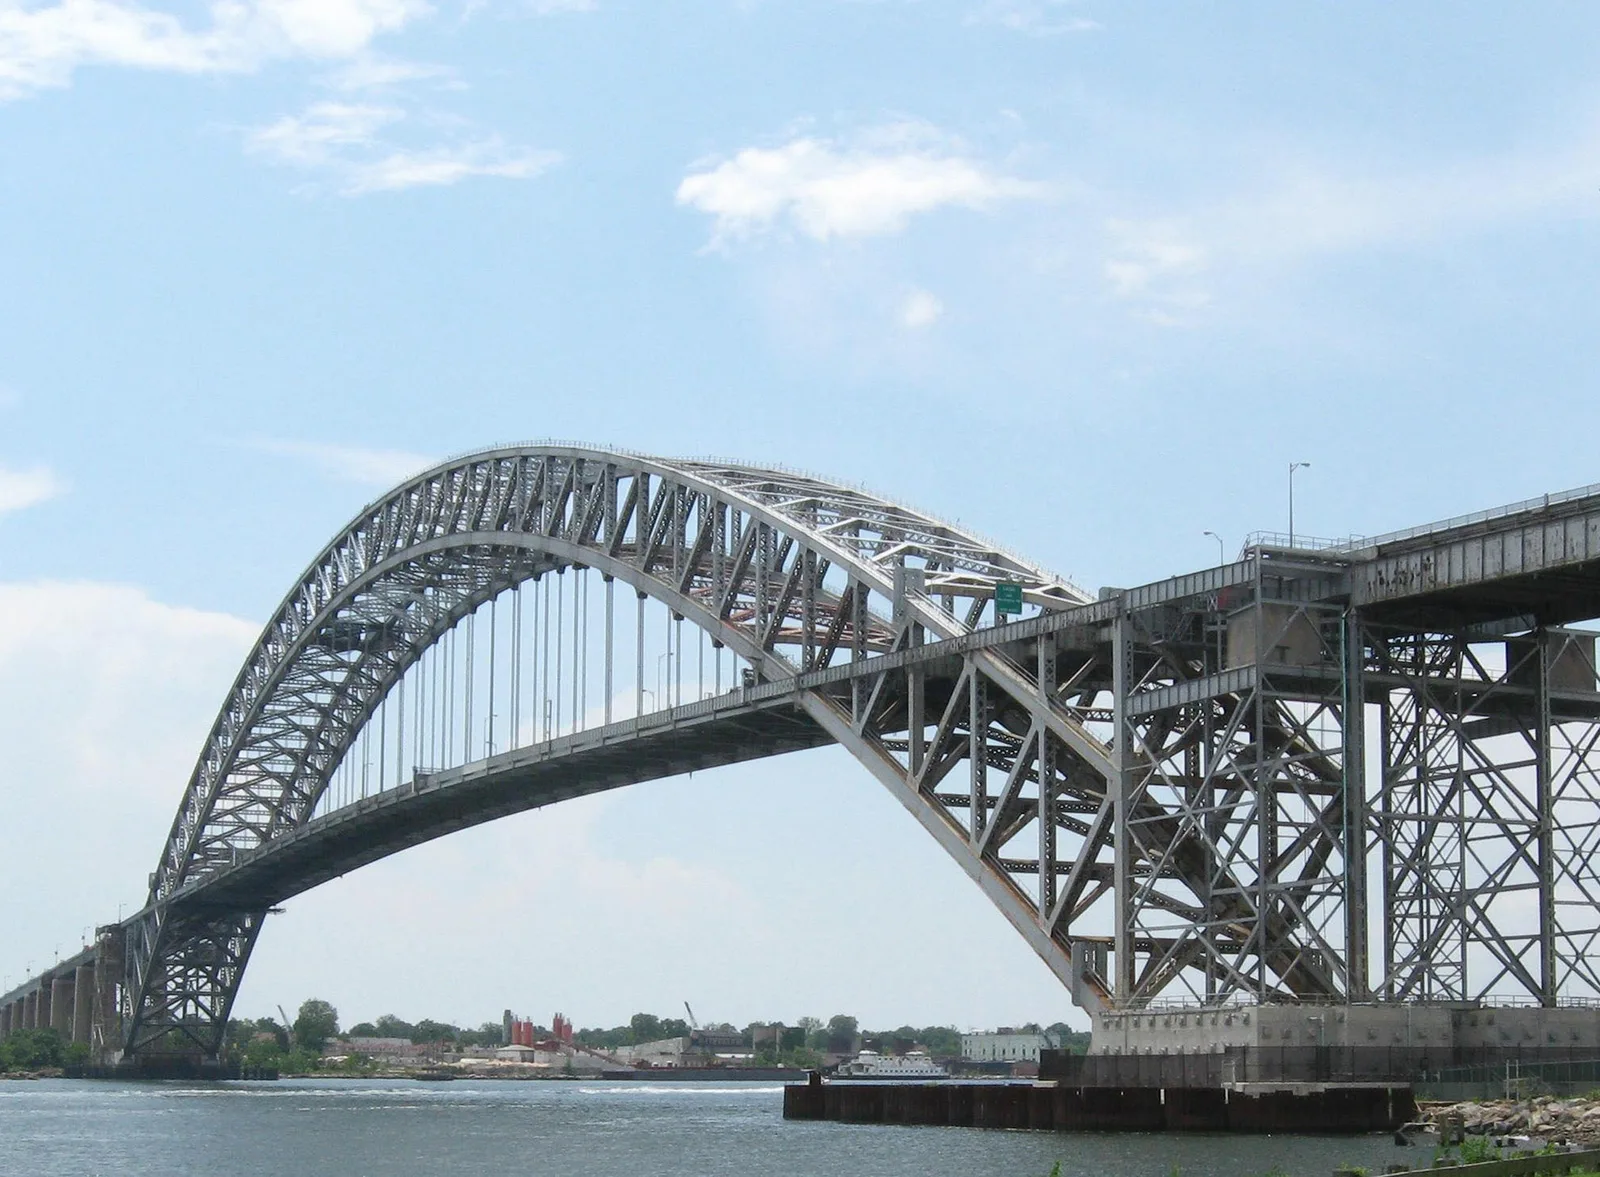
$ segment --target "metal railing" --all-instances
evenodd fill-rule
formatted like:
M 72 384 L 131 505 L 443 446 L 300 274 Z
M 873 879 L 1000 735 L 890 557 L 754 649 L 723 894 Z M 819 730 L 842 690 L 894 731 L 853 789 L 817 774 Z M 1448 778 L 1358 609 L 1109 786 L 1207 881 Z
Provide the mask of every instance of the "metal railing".
M 1362 536 L 1328 537 L 1312 536 L 1297 532 L 1292 536 L 1285 532 L 1269 531 L 1255 531 L 1245 537 L 1240 554 L 1241 558 L 1252 548 L 1265 547 L 1289 550 L 1345 552 L 1355 550 L 1367 542 Z
M 1600 482 L 1564 491 L 1551 493 L 1499 506 L 1376 535 L 1351 534 L 1343 537 L 1323 537 L 1272 531 L 1256 531 L 1247 535 L 1241 548 L 1241 556 L 1251 548 L 1259 546 L 1296 550 L 1350 553 L 1369 547 L 1378 547 L 1552 508 L 1592 498 L 1600 498 Z
M 1358 546 L 1378 546 L 1526 513 L 1600 496 L 1600 482 L 1564 491 L 1552 493 L 1397 531 L 1361 538 Z

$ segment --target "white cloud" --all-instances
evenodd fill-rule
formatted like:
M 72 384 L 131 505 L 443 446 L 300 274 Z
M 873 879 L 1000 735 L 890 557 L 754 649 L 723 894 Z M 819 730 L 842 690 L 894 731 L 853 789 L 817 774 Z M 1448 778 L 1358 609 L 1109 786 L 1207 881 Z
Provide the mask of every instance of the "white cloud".
M 598 9 L 597 0 L 530 0 L 531 10 L 538 16 L 568 13 L 591 12 Z
M 786 221 L 814 240 L 881 235 L 901 231 L 912 216 L 949 206 L 983 211 L 1004 201 L 1044 195 L 1044 186 L 1012 178 L 963 153 L 955 142 L 918 124 L 895 124 L 851 144 L 804 136 L 777 148 L 745 148 L 728 160 L 687 175 L 676 191 L 677 202 L 714 216 L 718 241 L 746 237 Z
M 1154 279 L 1196 273 L 1204 267 L 1207 253 L 1201 248 L 1178 239 L 1170 227 L 1157 223 L 1136 226 L 1125 222 L 1112 222 L 1108 229 L 1122 242 L 1117 255 L 1106 263 L 1106 275 L 1117 296 L 1130 297 L 1145 293 Z
M 1112 221 L 1107 230 L 1115 245 L 1104 267 L 1104 275 L 1115 297 L 1137 303 L 1137 316 L 1161 326 L 1189 326 L 1213 298 L 1204 280 L 1209 258 L 1206 248 L 1186 238 L 1182 227 L 1159 221 L 1140 224 Z
M 967 16 L 967 24 L 991 24 L 1032 36 L 1048 36 L 1095 31 L 1102 27 L 1099 22 L 1085 17 L 1068 15 L 1063 11 L 1071 4 L 1071 0 L 985 0 Z
M 937 296 L 923 289 L 917 289 L 910 292 L 901 305 L 899 316 L 902 326 L 914 330 L 924 329 L 932 325 L 944 315 L 944 304 Z
M 247 443 L 249 447 L 264 453 L 305 460 L 328 476 L 347 482 L 384 487 L 393 486 L 435 463 L 436 459 L 407 451 L 367 448 L 308 442 L 299 442 L 270 439 L 258 439 Z
M 66 487 L 49 468 L 39 467 L 23 470 L 16 470 L 0 467 L 0 515 L 25 509 L 48 500 L 62 493 Z
M 104 65 L 193 74 L 251 71 L 271 59 L 301 57 L 327 61 L 358 56 L 381 34 L 393 32 L 432 9 L 422 0 L 220 0 L 210 6 L 210 24 L 193 28 L 171 14 L 121 0 L 62 0 L 42 7 L 0 0 L 0 99 L 18 98 L 43 88 L 66 86 L 79 67 Z
M 342 92 L 390 91 L 405 84 L 431 80 L 438 86 L 460 86 L 446 67 L 389 59 L 373 51 L 374 40 L 432 12 L 428 0 L 216 0 L 208 6 L 209 22 L 195 24 L 127 0 L 64 0 L 38 7 L 19 0 L 0 0 L 0 100 L 19 98 L 45 87 L 66 86 L 78 68 L 99 64 L 192 74 L 245 73 L 275 59 L 300 59 L 333 63 L 325 83 Z M 288 165 L 328 172 L 333 189 L 348 196 L 424 185 L 448 185 L 473 176 L 527 178 L 555 163 L 554 154 L 509 146 L 494 136 L 454 137 L 443 143 L 404 145 L 380 141 L 379 133 L 407 116 L 399 107 L 359 102 L 319 102 L 253 131 L 246 137 L 250 150 Z
M 507 147 L 497 138 L 490 138 L 420 151 L 395 151 L 376 159 L 349 166 L 340 191 L 351 196 L 423 186 L 447 186 L 471 177 L 532 178 L 560 161 L 559 153 Z
M 462 84 L 455 79 L 454 71 L 443 65 L 400 60 L 370 53 L 362 55 L 333 71 L 325 79 L 333 89 L 346 92 L 393 89 L 408 83 L 426 81 L 435 83 L 436 88 L 462 88 Z
M 406 112 L 398 107 L 365 103 L 318 102 L 297 115 L 286 116 L 248 135 L 249 149 L 282 164 L 328 173 L 337 192 L 350 196 L 422 186 L 450 185 L 471 177 L 531 178 L 556 163 L 560 157 L 552 152 L 510 147 L 495 137 L 466 139 L 428 148 L 401 148 L 384 141 L 380 133 L 407 118 Z
M 1287 153 L 1276 153 L 1255 185 L 1207 207 L 1140 218 L 1116 217 L 1106 222 L 1107 252 L 1103 273 L 1112 295 L 1156 309 L 1159 322 L 1215 301 L 1217 289 L 1248 275 L 1373 248 L 1421 246 L 1553 214 L 1595 217 L 1594 192 L 1600 185 L 1600 135 L 1591 130 L 1563 148 L 1461 160 L 1424 170 L 1360 171 L 1315 160 L 1282 161 Z
M 412 20 L 433 11 L 430 5 L 423 0 L 255 0 L 260 24 L 268 30 L 277 32 L 289 48 L 307 56 L 322 58 L 350 57 L 362 52 L 379 34 L 396 31 Z
M 300 115 L 286 116 L 251 133 L 247 141 L 251 149 L 286 163 L 306 166 L 326 164 L 344 147 L 371 145 L 383 127 L 404 117 L 404 112 L 398 108 L 366 104 L 322 102 L 312 104 Z
M 186 29 L 171 15 L 106 0 L 65 0 L 42 8 L 24 8 L 9 2 L 0 7 L 0 98 L 16 97 L 42 87 L 66 85 L 77 66 L 100 63 L 187 73 L 243 68 L 220 29 L 200 34 Z

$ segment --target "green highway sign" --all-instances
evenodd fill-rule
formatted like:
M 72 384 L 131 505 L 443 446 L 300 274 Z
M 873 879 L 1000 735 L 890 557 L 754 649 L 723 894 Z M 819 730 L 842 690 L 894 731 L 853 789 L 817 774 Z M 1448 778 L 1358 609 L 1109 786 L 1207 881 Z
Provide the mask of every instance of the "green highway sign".
M 1023 607 L 1022 587 L 1020 583 L 1003 582 L 996 585 L 995 596 L 995 604 L 997 615 L 1020 615 Z

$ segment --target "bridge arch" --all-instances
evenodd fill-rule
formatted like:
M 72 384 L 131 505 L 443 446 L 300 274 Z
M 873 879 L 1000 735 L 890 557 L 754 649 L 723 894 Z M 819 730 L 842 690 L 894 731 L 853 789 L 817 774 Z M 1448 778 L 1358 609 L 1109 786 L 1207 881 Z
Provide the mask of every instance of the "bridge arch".
M 1056 854 L 1057 825 L 1084 838 L 1084 860 L 1106 845 L 1107 830 L 1069 816 L 1064 793 L 1074 775 L 1104 813 L 1110 750 L 1082 719 L 1042 689 L 1040 678 L 1002 653 L 980 649 L 934 700 L 943 716 L 924 715 L 894 688 L 855 679 L 841 693 L 797 684 L 928 640 L 961 638 L 995 621 L 995 585 L 1018 584 L 1030 612 L 1073 607 L 1088 599 L 1069 583 L 954 526 L 861 491 L 791 472 L 704 461 L 673 461 L 569 445 L 528 445 L 487 450 L 435 466 L 370 504 L 316 556 L 269 622 L 225 701 L 188 784 L 140 914 L 127 925 L 122 1014 L 125 1050 L 216 1049 L 265 910 L 183 902 L 308 827 L 337 769 L 380 706 L 426 654 L 483 606 L 547 575 L 594 568 L 609 587 L 619 581 L 660 604 L 747 663 L 757 684 L 796 684 L 796 699 L 823 736 L 847 746 L 963 864 L 1064 980 L 1071 973 L 1068 909 L 1083 902 L 1093 871 Z M 968 829 L 932 800 L 936 786 L 962 758 L 974 765 Z M 1006 841 L 1028 824 L 1031 809 L 1041 840 L 1037 895 L 1015 881 L 1028 866 L 998 858 Z M 886 740 L 873 710 L 900 709 L 904 741 Z M 1005 778 L 1004 795 L 990 798 L 980 779 L 993 769 Z

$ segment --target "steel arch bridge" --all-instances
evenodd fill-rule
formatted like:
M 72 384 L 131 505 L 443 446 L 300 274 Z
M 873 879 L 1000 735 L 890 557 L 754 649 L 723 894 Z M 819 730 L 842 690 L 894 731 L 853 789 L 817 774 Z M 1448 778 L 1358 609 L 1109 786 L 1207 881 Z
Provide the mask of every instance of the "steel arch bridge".
M 141 910 L 71 959 L 0 998 L 0 1029 L 57 1024 L 112 1058 L 217 1054 L 234 996 L 267 912 L 280 901 L 403 848 L 507 814 L 668 775 L 833 743 L 845 747 L 958 863 L 1086 1009 L 1135 1012 L 1156 1002 L 1593 1001 L 1600 997 L 1600 709 L 1593 632 L 1561 627 L 1600 615 L 1600 486 L 1373 539 L 1337 542 L 1262 536 L 1230 564 L 1096 597 L 960 528 L 857 489 L 779 469 L 658 458 L 565 444 L 531 444 L 472 453 L 416 476 L 365 508 L 309 565 L 267 625 L 230 691 L 188 783 Z
M 646 600 L 670 612 L 666 660 L 681 684 L 683 619 L 711 640 L 718 672 L 726 649 L 743 682 L 721 725 L 672 720 L 678 757 L 652 763 L 650 733 L 636 729 L 613 749 L 606 788 L 685 768 L 837 741 L 899 792 L 1063 978 L 1070 976 L 1070 939 L 1057 892 L 1055 841 L 1070 804 L 1064 787 L 1076 778 L 1103 795 L 1107 749 L 1071 711 L 1041 696 L 1037 676 L 990 651 L 974 652 L 970 669 L 925 695 L 944 715 L 933 747 L 906 747 L 906 708 L 881 689 L 868 698 L 859 679 L 841 689 L 784 690 L 779 708 L 750 701 L 747 684 L 789 685 L 803 674 L 881 656 L 912 643 L 967 634 L 993 620 L 996 584 L 1019 584 L 1031 612 L 1081 604 L 1087 598 L 1071 584 L 962 530 L 865 492 L 788 472 L 712 462 L 673 461 L 569 446 L 530 446 L 485 451 L 429 470 L 369 506 L 317 556 L 277 611 L 238 677 L 199 759 L 152 880 L 147 906 L 128 930 L 121 1014 L 126 1051 L 173 1045 L 174 1034 L 213 1054 L 267 907 L 349 861 L 324 853 L 277 888 L 240 890 L 238 865 L 291 842 L 312 823 L 358 738 L 426 656 L 498 597 L 571 571 L 596 570 L 604 583 L 603 685 L 607 720 L 614 700 L 616 581 L 636 590 L 634 688 L 644 711 Z M 545 595 L 544 714 L 534 719 L 547 744 L 568 729 L 558 709 L 571 686 L 574 730 L 589 682 L 587 600 L 574 576 L 570 615 L 563 586 Z M 401 809 L 399 840 L 376 838 L 371 819 L 353 833 L 358 858 L 370 859 L 444 830 L 425 819 L 426 796 L 395 804 L 398 792 L 362 814 Z M 462 815 L 452 799 L 450 829 L 550 800 L 512 775 L 501 782 L 504 796 Z M 556 797 L 588 791 L 599 783 L 592 760 L 570 752 Z M 970 788 L 954 798 L 934 790 L 978 746 Z M 1040 813 L 1044 832 L 1015 862 L 1000 855 Z M 483 678 L 483 652 L 467 638 L 466 666 L 446 669 L 472 682 Z M 1044 791 L 1022 806 L 1019 789 L 1041 766 Z M 987 777 L 997 770 L 1008 778 L 1004 803 L 988 798 Z M 553 718 L 549 686 L 551 609 L 555 610 Z M 464 748 L 476 738 L 468 700 L 462 717 Z

